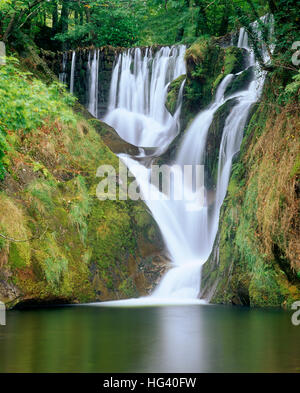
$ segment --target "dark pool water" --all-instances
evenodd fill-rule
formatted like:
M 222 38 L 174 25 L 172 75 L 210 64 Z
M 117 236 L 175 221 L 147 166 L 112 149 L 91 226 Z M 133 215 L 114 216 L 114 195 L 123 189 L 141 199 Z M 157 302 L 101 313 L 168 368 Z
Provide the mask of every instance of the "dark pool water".
M 291 322 L 291 313 L 280 310 L 261 310 L 216 306 L 195 305 L 188 306 L 125 308 L 88 306 L 51 308 L 35 310 L 13 311 L 7 313 L 7 327 L 0 326 L 0 372 L 300 372 L 300 327 L 293 326 Z

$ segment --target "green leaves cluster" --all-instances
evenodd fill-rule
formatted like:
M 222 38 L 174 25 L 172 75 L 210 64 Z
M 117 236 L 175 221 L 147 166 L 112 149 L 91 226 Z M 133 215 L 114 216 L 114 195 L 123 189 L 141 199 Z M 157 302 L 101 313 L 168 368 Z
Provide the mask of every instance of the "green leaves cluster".
M 100 0 L 96 1 L 86 1 L 82 3 L 81 8 L 78 8 L 78 3 L 69 6 L 76 14 L 84 11 L 86 15 L 86 20 L 83 18 L 78 24 L 75 20 L 69 19 L 69 30 L 56 34 L 55 39 L 64 42 L 68 42 L 69 46 L 73 47 L 93 45 L 100 47 L 106 45 L 120 46 L 127 47 L 132 46 L 138 41 L 139 35 L 139 18 L 135 11 L 134 3 L 130 6 L 129 2 L 122 2 L 114 0 Z
M 64 91 L 63 87 L 58 83 L 53 83 L 47 87 L 42 81 L 32 78 L 32 74 L 20 70 L 18 62 L 15 58 L 7 58 L 7 65 L 0 67 L 0 94 L 1 98 L 0 115 L 0 180 L 3 179 L 5 172 L 3 160 L 6 152 L 9 148 L 7 142 L 7 133 L 19 131 L 24 134 L 43 126 L 47 119 L 52 120 L 56 119 L 64 123 L 74 122 L 73 115 L 70 107 L 74 102 L 75 98 Z

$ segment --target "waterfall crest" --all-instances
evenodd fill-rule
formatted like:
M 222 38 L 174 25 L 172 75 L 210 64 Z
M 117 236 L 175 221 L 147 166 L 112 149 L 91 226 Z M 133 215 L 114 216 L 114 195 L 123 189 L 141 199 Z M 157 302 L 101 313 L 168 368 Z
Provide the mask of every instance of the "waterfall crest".
M 117 59 L 112 75 L 108 113 L 105 118 L 105 122 L 114 127 L 122 138 L 128 142 L 137 146 L 148 147 L 160 147 L 161 151 L 166 147 L 179 131 L 178 124 L 179 111 L 176 112 L 174 116 L 171 116 L 165 107 L 166 96 L 169 83 L 178 77 L 186 73 L 184 58 L 185 46 L 181 45 L 180 46 L 164 47 L 155 52 L 150 48 L 146 48 L 143 55 L 141 48 L 134 48 L 120 54 Z
M 92 55 L 90 51 L 88 60 L 89 78 L 89 90 L 88 109 L 91 114 L 95 117 L 97 118 L 98 116 L 98 90 L 99 68 L 99 50 L 94 50 L 93 59 L 91 60 Z

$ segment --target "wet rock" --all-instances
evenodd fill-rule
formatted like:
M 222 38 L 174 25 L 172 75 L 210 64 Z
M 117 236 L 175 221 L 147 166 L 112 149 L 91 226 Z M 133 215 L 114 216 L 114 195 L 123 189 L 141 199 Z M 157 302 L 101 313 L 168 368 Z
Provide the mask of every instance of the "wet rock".
M 248 68 L 240 74 L 235 76 L 229 84 L 226 89 L 224 94 L 225 98 L 238 92 L 247 89 L 249 85 L 253 79 L 254 73 L 254 66 Z

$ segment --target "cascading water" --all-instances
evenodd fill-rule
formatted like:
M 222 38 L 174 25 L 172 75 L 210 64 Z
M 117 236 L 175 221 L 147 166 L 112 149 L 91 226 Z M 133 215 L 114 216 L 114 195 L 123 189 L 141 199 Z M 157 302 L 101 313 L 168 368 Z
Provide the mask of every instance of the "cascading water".
M 144 150 L 140 148 L 141 154 L 138 161 L 122 153 L 120 157 L 135 177 L 145 201 L 160 229 L 171 258 L 173 266 L 162 279 L 159 285 L 150 297 L 141 299 L 142 304 L 160 304 L 173 299 L 176 303 L 197 302 L 200 289 L 201 267 L 210 255 L 218 228 L 220 209 L 227 191 L 233 157 L 239 151 L 247 118 L 251 107 L 260 97 L 266 73 L 261 71 L 248 42 L 248 35 L 245 29 L 241 27 L 237 46 L 248 51 L 248 66 L 253 68 L 251 83 L 244 90 L 225 97 L 226 88 L 236 75 L 228 74 L 218 86 L 213 103 L 199 113 L 185 133 L 178 147 L 177 154 L 172 170 L 174 175 L 170 180 L 171 188 L 180 187 L 184 198 L 167 198 L 151 181 L 152 169 L 141 164 Z M 185 46 L 164 47 L 156 51 L 148 47 L 143 51 L 138 48 L 130 49 L 118 55 L 114 67 L 111 80 L 108 110 L 104 120 L 115 129 L 124 140 L 139 147 L 148 147 L 155 148 L 155 156 L 161 155 L 166 150 L 179 131 L 179 120 L 185 80 L 181 85 L 178 96 L 176 113 L 172 117 L 165 107 L 166 96 L 169 84 L 178 77 L 186 73 L 184 58 Z M 182 180 L 185 165 L 204 165 L 208 132 L 216 111 L 228 100 L 232 98 L 236 101 L 225 122 L 219 152 L 217 183 L 213 203 L 207 197 L 204 183 L 200 186 L 203 196 L 199 200 L 199 190 L 192 190 L 193 180 L 187 183 Z M 88 109 L 96 118 L 98 115 L 99 51 L 95 50 L 89 53 L 88 66 L 89 74 Z M 70 91 L 74 92 L 74 81 L 76 53 L 72 52 Z M 259 37 L 259 24 L 268 22 L 268 17 L 263 17 L 260 21 L 252 23 L 252 28 Z M 266 63 L 270 57 L 270 51 L 262 43 L 262 57 Z M 67 65 L 64 58 L 63 73 Z
M 62 66 L 62 71 L 59 75 L 59 81 L 64 84 L 66 84 L 67 78 L 66 68 L 67 62 L 67 53 L 63 53 Z
M 110 125 L 115 128 L 121 137 L 128 142 L 137 146 L 148 147 L 160 147 L 161 153 L 164 147 L 167 147 L 178 131 L 178 121 L 179 111 L 172 117 L 165 107 L 165 102 L 169 83 L 173 80 L 186 72 L 184 60 L 185 47 L 182 45 L 177 47 L 163 47 L 154 54 L 151 48 L 146 48 L 144 55 L 139 48 L 131 49 L 120 54 L 116 62 L 112 77 L 110 93 L 109 108 L 108 113 L 104 120 Z
M 238 47 L 248 50 L 248 67 L 254 67 L 252 81 L 246 89 L 228 97 L 224 97 L 225 90 L 235 75 L 227 75 L 218 87 L 214 101 L 207 109 L 200 112 L 186 132 L 178 150 L 175 162 L 176 170 L 182 170 L 183 166 L 204 164 L 207 134 L 215 113 L 227 100 L 235 97 L 237 102 L 226 119 L 220 147 L 217 184 L 215 199 L 208 210 L 209 201 L 205 199 L 203 204 L 190 209 L 191 200 L 165 200 L 159 190 L 150 184 L 151 169 L 147 168 L 125 155 L 120 156 L 136 178 L 146 202 L 161 230 L 174 266 L 163 278 L 160 284 L 151 296 L 150 300 L 171 298 L 182 299 L 197 299 L 200 289 L 201 267 L 211 253 L 218 227 L 220 209 L 227 191 L 233 157 L 239 151 L 245 125 L 251 106 L 259 99 L 264 81 L 265 74 L 260 71 L 253 52 L 249 47 L 247 32 L 242 28 L 239 35 Z M 114 69 L 112 80 L 109 110 L 105 120 L 116 129 L 121 137 L 129 142 L 139 146 L 158 146 L 169 144 L 171 136 L 174 137 L 174 121 L 164 108 L 167 86 L 170 81 L 184 72 L 184 67 L 181 63 L 176 70 L 174 60 L 180 61 L 183 57 L 183 48 L 175 49 L 163 48 L 155 56 L 151 76 L 147 65 L 152 55 L 150 49 L 142 56 L 140 50 L 131 50 L 119 56 Z M 147 197 L 150 186 L 152 199 Z M 253 29 L 257 28 L 257 24 L 253 23 Z M 267 56 L 264 50 L 263 56 Z M 153 198 L 154 193 L 157 197 Z
M 70 93 L 73 94 L 74 92 L 74 87 L 75 71 L 76 56 L 76 52 L 74 50 L 72 53 L 71 74 L 70 81 Z
M 89 72 L 89 94 L 88 109 L 91 114 L 95 117 L 97 118 L 98 116 L 98 90 L 99 68 L 99 50 L 94 50 L 93 58 L 91 61 L 91 51 L 89 54 L 88 64 Z
M 195 250 L 197 257 L 197 262 L 191 266 L 186 258 L 183 264 L 167 273 L 154 295 L 183 296 L 192 293 L 197 295 L 200 288 L 200 272 L 202 264 L 206 261 L 211 252 L 218 228 L 220 210 L 227 191 L 233 157 L 239 151 L 243 136 L 243 132 L 251 106 L 259 99 L 266 74 L 260 71 L 253 52 L 248 45 L 248 33 L 241 28 L 238 46 L 247 50 L 249 54 L 248 67 L 256 66 L 252 80 L 247 89 L 230 96 L 225 100 L 224 93 L 228 84 L 234 76 L 229 74 L 219 86 L 214 103 L 209 108 L 198 115 L 188 130 L 178 151 L 176 163 L 181 165 L 188 164 L 204 164 L 204 160 L 207 132 L 212 122 L 215 111 L 227 100 L 236 97 L 237 103 L 227 117 L 223 131 L 219 155 L 218 173 L 215 202 L 212 207 L 212 213 L 208 214 L 208 210 L 204 205 L 199 212 L 197 234 L 198 238 L 191 243 L 190 248 Z M 189 221 L 187 212 L 184 218 L 182 212 L 177 216 L 185 222 Z M 199 273 L 199 280 L 195 280 L 194 273 Z M 267 54 L 263 50 L 263 57 L 267 59 Z M 252 27 L 257 28 L 257 22 Z M 202 136 L 199 138 L 199 131 Z M 193 293 L 190 289 L 194 288 Z

